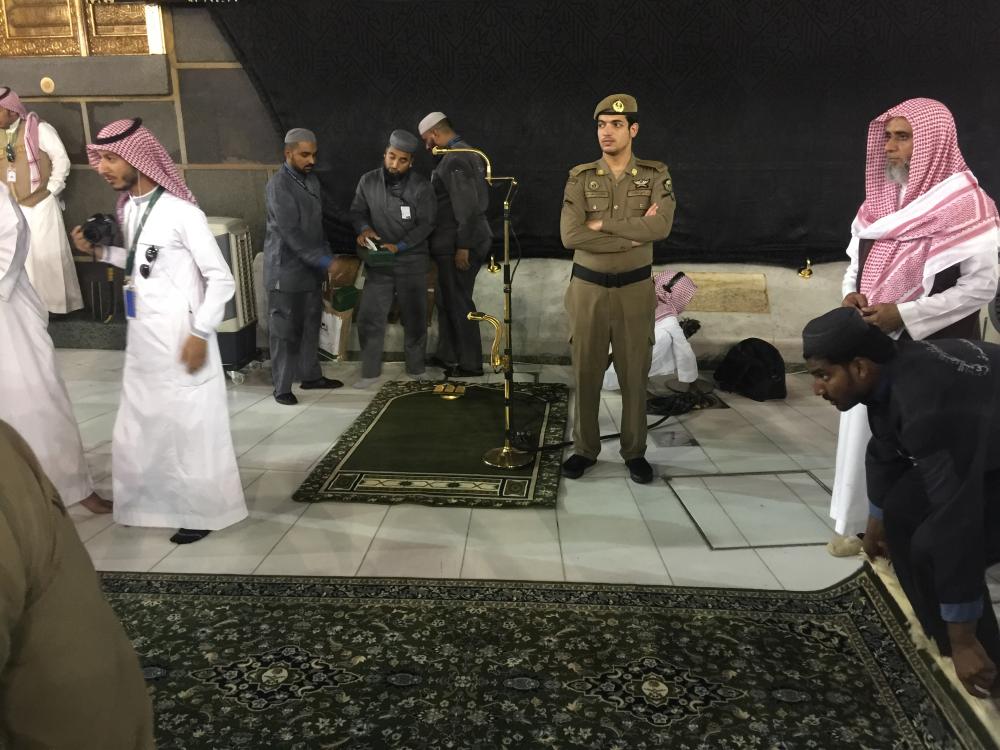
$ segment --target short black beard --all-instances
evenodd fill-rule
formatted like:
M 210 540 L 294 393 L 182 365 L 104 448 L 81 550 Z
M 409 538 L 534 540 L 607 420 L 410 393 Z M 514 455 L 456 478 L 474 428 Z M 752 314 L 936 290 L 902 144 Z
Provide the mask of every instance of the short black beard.
M 383 172 L 384 176 L 388 183 L 394 185 L 399 183 L 405 178 L 406 174 L 394 174 L 390 172 L 388 168 L 383 165 Z
M 116 191 L 121 192 L 131 191 L 133 187 L 134 187 L 138 184 L 140 176 L 138 170 L 135 170 L 129 179 L 126 178 L 126 183 L 123 187 L 119 187 L 115 188 Z

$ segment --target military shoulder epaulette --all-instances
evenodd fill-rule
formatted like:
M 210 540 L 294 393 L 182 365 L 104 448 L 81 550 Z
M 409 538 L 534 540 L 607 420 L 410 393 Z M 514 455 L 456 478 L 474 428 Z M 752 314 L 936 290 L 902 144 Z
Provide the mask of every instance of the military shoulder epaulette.
M 593 170 L 598 168 L 599 162 L 594 162 L 586 163 L 578 165 L 571 169 L 569 173 L 569 177 L 575 177 L 588 170 Z
M 667 171 L 667 165 L 662 162 L 653 160 L 641 159 L 638 158 L 635 160 L 637 165 L 654 169 L 659 172 L 663 172 Z

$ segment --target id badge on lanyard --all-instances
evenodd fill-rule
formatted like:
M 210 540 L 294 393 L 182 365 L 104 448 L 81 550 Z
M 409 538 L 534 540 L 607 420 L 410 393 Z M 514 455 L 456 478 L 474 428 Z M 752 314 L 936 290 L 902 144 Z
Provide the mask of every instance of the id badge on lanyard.
M 164 191 L 162 187 L 158 186 L 155 191 L 132 234 L 131 246 L 126 263 L 126 276 L 123 288 L 125 313 L 127 319 L 133 319 L 137 317 L 136 303 L 137 295 L 132 273 L 134 264 L 134 258 L 138 243 L 138 240 L 149 214 Z

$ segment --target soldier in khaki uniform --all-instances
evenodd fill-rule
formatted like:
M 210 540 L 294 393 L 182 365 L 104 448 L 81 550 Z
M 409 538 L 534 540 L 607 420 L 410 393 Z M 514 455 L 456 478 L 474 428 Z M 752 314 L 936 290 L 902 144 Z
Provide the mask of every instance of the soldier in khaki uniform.
M 598 417 L 602 379 L 607 366 L 609 345 L 621 387 L 622 401 L 621 453 L 633 481 L 645 484 L 653 479 L 653 469 L 644 457 L 646 446 L 646 388 L 654 334 L 655 293 L 652 278 L 652 242 L 669 236 L 676 203 L 666 164 L 634 157 L 631 144 L 638 132 L 637 101 L 627 94 L 613 94 L 600 102 L 594 111 L 602 159 L 573 167 L 566 184 L 560 226 L 563 246 L 574 251 L 572 276 L 565 300 L 570 321 L 572 361 L 576 380 L 574 454 L 562 464 L 563 475 L 575 479 L 596 462 L 600 449 Z

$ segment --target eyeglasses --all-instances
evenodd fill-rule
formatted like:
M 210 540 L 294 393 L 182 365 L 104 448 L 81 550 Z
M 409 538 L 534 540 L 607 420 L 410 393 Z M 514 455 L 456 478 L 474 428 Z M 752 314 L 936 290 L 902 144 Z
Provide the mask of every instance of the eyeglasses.
M 6 154 L 6 158 L 8 162 L 13 163 L 15 160 L 15 152 L 12 144 L 8 143 L 5 150 Z
M 148 278 L 158 256 L 159 249 L 155 246 L 151 246 L 146 250 L 145 257 L 148 262 L 147 264 L 142 264 L 139 269 L 140 273 L 143 278 Z

